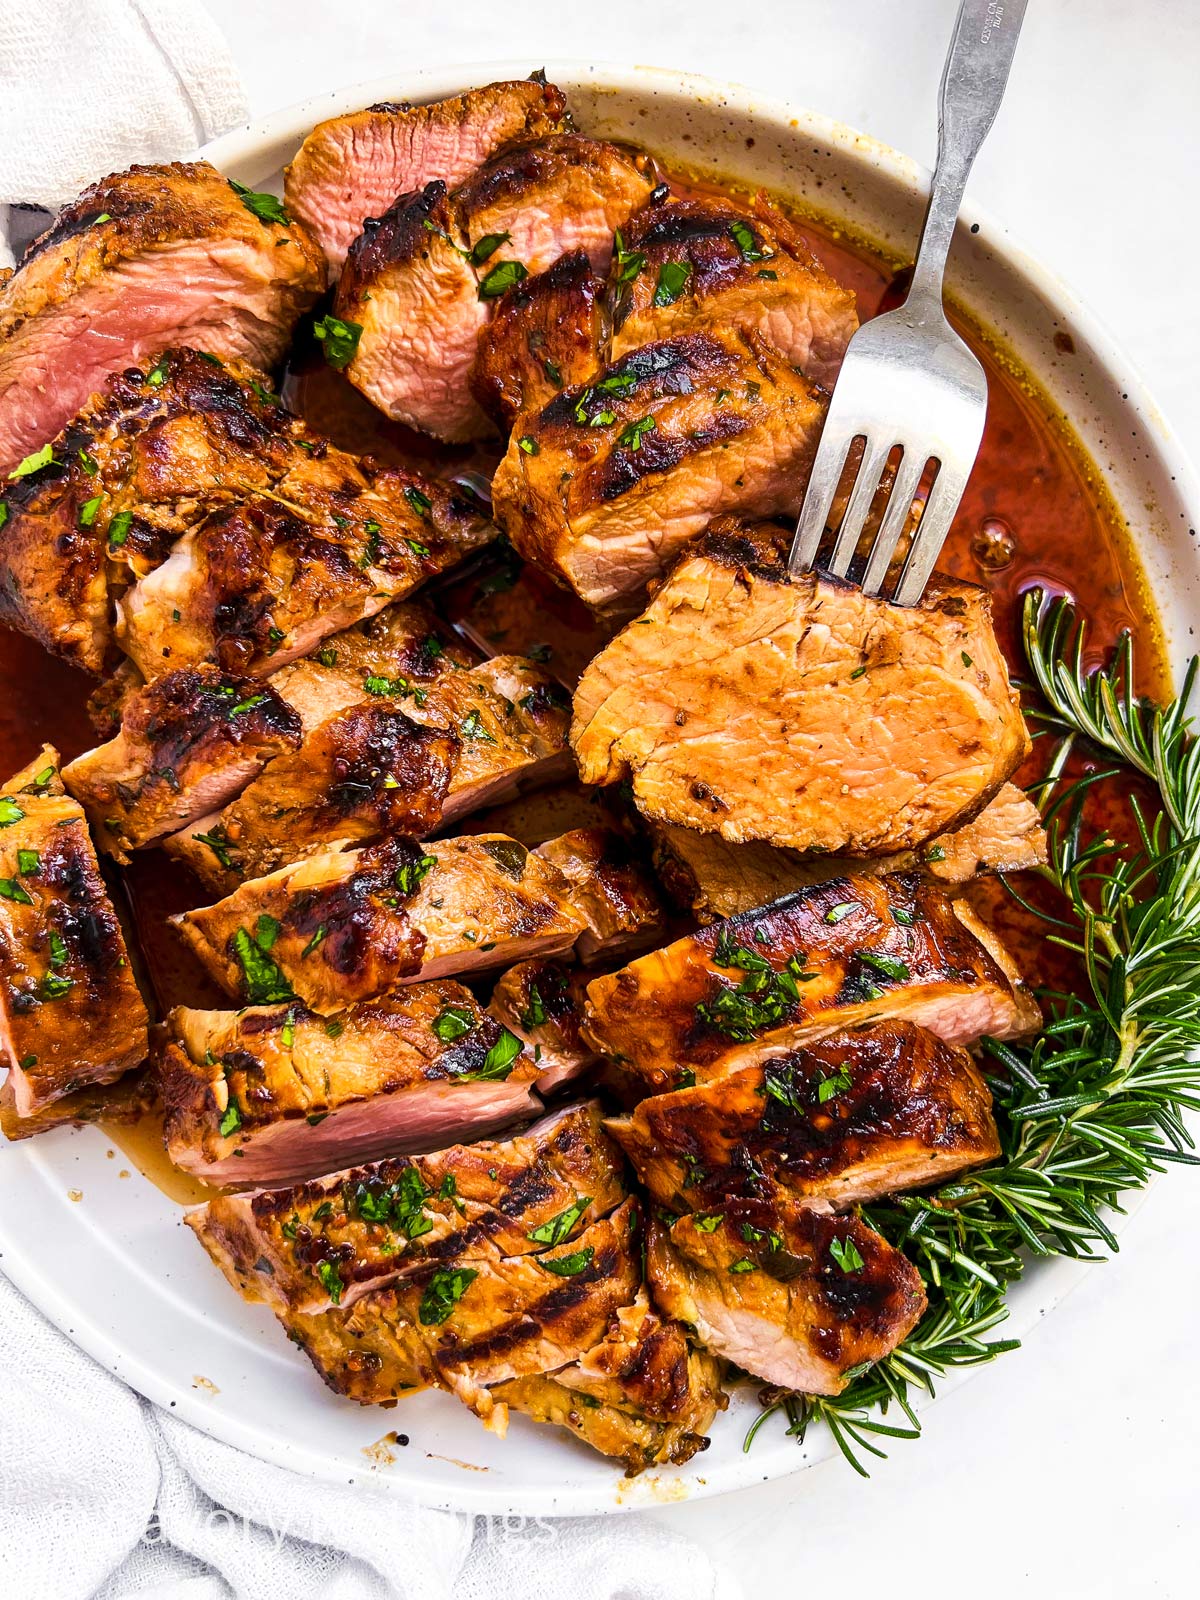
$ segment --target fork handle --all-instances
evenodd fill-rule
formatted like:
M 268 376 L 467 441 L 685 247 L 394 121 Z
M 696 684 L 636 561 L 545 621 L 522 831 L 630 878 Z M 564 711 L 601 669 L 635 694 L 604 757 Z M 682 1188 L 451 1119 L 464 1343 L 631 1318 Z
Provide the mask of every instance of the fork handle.
M 1026 7 L 1026 0 L 962 0 L 942 77 L 940 92 L 938 153 L 926 217 L 907 304 L 931 301 L 940 315 L 944 271 L 967 178 L 984 139 L 994 121 L 1006 85 Z

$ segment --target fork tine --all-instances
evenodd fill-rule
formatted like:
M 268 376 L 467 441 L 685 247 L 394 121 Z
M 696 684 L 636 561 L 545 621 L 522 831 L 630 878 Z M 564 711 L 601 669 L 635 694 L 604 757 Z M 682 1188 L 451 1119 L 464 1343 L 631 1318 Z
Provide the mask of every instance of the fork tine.
M 967 473 L 961 470 L 948 469 L 944 461 L 939 469 L 907 556 L 894 598 L 896 605 L 914 605 L 919 599 L 944 543 L 967 481 Z
M 921 452 L 907 448 L 899 466 L 885 515 L 871 552 L 863 578 L 862 589 L 865 594 L 875 596 L 881 592 L 894 553 L 911 511 L 911 506 L 928 458 Z
M 846 577 L 874 497 L 893 445 L 873 445 L 868 437 L 865 443 L 863 458 L 835 543 L 827 568 L 831 574 L 840 578 Z
M 827 418 L 806 490 L 788 563 L 790 574 L 794 577 L 814 565 L 836 491 L 855 435 L 831 431 L 831 418 Z

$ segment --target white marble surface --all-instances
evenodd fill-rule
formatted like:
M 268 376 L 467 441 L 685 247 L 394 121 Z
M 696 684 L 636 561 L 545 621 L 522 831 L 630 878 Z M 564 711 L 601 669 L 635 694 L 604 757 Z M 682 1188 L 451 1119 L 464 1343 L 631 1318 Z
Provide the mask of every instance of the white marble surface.
M 970 1594 L 977 1600 L 1035 1597 L 1186 1597 L 1198 1592 L 1192 1541 L 1198 1481 L 1200 1370 L 1193 1348 L 1200 1311 L 1200 1172 L 1179 1169 L 1161 1182 L 1126 1231 L 1120 1257 L 1095 1271 L 1025 1344 L 928 1413 L 925 1438 L 898 1446 L 867 1484 L 836 1462 L 726 1499 L 651 1512 L 721 1552 L 754 1594 L 804 1590 L 824 1597 L 880 1590 L 895 1600 Z M 1032 0 L 1007 100 L 977 169 L 970 191 L 1075 287 L 1119 337 L 1193 457 L 1200 457 L 1200 386 L 1192 269 L 1200 242 L 1195 171 L 1200 142 L 1200 9 L 1194 0 Z M 761 0 L 751 6 L 700 0 L 611 0 L 588 7 L 565 0 L 355 0 L 207 0 L 235 49 L 256 113 L 401 67 L 516 57 L 652 63 L 728 77 L 824 111 L 928 162 L 935 148 L 935 90 L 957 0 Z

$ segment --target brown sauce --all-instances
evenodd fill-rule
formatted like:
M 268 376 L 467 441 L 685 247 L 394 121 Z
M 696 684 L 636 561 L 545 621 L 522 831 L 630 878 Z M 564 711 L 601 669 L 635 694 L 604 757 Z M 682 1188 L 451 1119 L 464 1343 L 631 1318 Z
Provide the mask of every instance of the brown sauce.
M 952 318 L 986 367 L 990 396 L 988 421 L 979 458 L 940 563 L 953 574 L 984 585 L 992 595 L 998 636 L 1016 675 L 1025 672 L 1019 639 L 1021 595 L 1035 585 L 1073 597 L 1089 623 L 1090 659 L 1099 661 L 1127 628 L 1138 636 L 1142 692 L 1163 699 L 1170 691 L 1170 674 L 1154 604 L 1122 517 L 1083 448 L 1062 424 L 1047 393 L 982 329 L 960 310 Z M 578 601 L 520 563 L 502 562 L 443 584 L 437 603 L 476 643 L 495 652 L 539 650 L 562 679 L 571 684 L 606 637 Z M 300 345 L 283 385 L 284 400 L 342 447 L 400 463 L 413 462 L 449 477 L 468 470 L 489 478 L 498 454 L 489 447 L 442 447 L 382 417 L 348 382 Z M 0 772 L 15 771 L 48 739 L 69 759 L 95 742 L 84 708 L 92 683 L 17 634 L 0 633 Z M 125 879 L 134 921 L 161 1010 L 176 1004 L 217 1005 L 221 998 L 166 924 L 168 914 L 204 900 L 191 876 L 157 851 L 138 857 Z M 906 269 L 868 244 L 806 213 L 798 218 L 811 246 L 833 277 L 856 290 L 862 320 L 897 298 Z M 1045 941 L 1044 926 L 995 885 L 983 884 L 979 898 L 1032 980 L 1060 987 L 1070 972 Z M 504 827 L 534 843 L 603 809 L 576 789 L 506 806 L 463 825 Z M 207 1192 L 167 1162 L 156 1117 L 130 1127 L 108 1126 L 105 1133 L 153 1183 L 181 1202 L 201 1201 Z M 1100 795 L 1098 820 L 1117 826 L 1119 808 Z M 706 185 L 679 178 L 672 185 L 680 192 L 701 193 Z

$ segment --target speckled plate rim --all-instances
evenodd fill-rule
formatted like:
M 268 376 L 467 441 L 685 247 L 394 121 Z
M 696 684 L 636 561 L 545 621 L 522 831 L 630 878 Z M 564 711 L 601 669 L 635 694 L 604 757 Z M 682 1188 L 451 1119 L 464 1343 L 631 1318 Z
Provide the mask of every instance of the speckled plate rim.
M 393 1411 L 362 1410 L 326 1393 L 262 1308 L 245 1306 L 227 1289 L 181 1223 L 181 1209 L 127 1166 L 99 1129 L 81 1129 L 0 1148 L 0 1267 L 50 1319 L 102 1365 L 155 1402 L 206 1433 L 273 1463 L 322 1479 L 385 1485 L 433 1507 L 495 1515 L 555 1516 L 603 1513 L 726 1492 L 797 1471 L 833 1452 L 828 1435 L 816 1430 L 802 1448 L 769 1426 L 746 1455 L 740 1441 L 755 1412 L 752 1393 L 742 1393 L 714 1427 L 713 1447 L 684 1468 L 661 1468 L 627 1484 L 614 1467 L 557 1431 L 515 1419 L 507 1441 L 497 1441 L 445 1395 L 415 1395 Z M 1177 672 L 1200 610 L 1191 540 L 1200 500 L 1189 464 L 1141 382 L 1108 334 L 1062 282 L 1016 244 L 993 218 L 967 203 L 950 272 L 951 293 L 1046 383 L 1120 505 L 1156 596 Z M 550 61 L 545 70 L 568 93 L 583 131 L 638 138 L 658 153 L 702 170 L 782 192 L 904 255 L 916 237 L 928 174 L 914 161 L 821 115 L 764 98 L 746 88 L 667 70 Z M 254 186 L 277 186 L 282 163 L 317 121 L 385 99 L 431 100 L 497 79 L 527 76 L 532 63 L 519 61 L 400 71 L 307 100 L 230 133 L 200 152 L 226 173 Z M 1012 1292 L 1006 1333 L 1021 1338 L 1072 1289 L 1087 1269 L 1076 1262 L 1039 1262 Z M 390 1427 L 407 1431 L 408 1448 L 379 1443 Z

